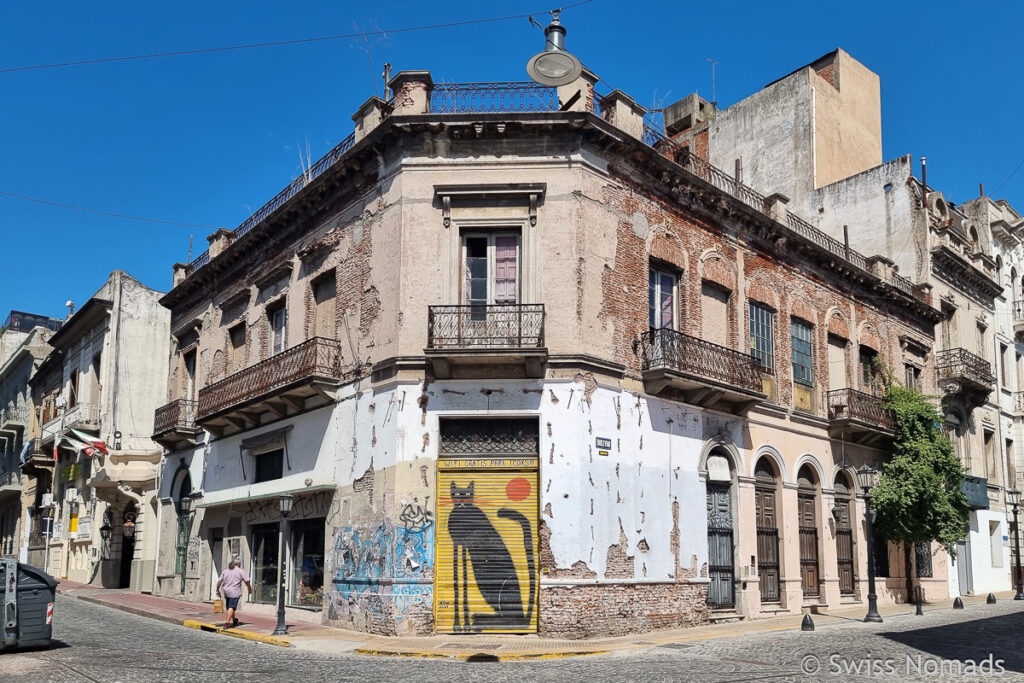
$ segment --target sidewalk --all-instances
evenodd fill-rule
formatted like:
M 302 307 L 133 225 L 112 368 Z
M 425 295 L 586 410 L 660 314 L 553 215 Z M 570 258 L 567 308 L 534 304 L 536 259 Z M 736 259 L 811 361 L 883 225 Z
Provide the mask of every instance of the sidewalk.
M 598 654 L 772 631 L 800 629 L 802 614 L 608 638 L 576 640 L 510 635 L 441 635 L 417 637 L 380 636 L 300 622 L 289 623 L 288 635 L 282 638 L 271 635 L 277 620 L 266 617 L 243 615 L 245 621 L 239 627 L 225 630 L 218 625 L 220 615 L 212 615 L 212 606 L 114 589 L 106 589 L 62 580 L 57 589 L 60 594 L 170 623 L 264 643 L 325 653 L 461 660 L 496 661 L 557 658 Z M 819 629 L 864 619 L 865 606 L 856 606 L 813 615 L 815 627 Z M 914 615 L 915 605 L 887 605 L 878 610 L 883 617 Z M 951 609 L 952 599 L 924 605 L 924 612 Z M 963 598 L 966 608 L 984 604 L 986 595 Z M 1011 600 L 1014 592 L 997 593 L 998 601 Z

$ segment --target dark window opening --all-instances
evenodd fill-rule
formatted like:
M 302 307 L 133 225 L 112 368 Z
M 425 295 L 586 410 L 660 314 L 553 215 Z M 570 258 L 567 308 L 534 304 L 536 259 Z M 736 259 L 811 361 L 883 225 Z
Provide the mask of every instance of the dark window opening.
M 283 449 L 278 449 L 255 455 L 255 470 L 254 483 L 258 483 L 271 480 L 280 479 L 283 475 Z

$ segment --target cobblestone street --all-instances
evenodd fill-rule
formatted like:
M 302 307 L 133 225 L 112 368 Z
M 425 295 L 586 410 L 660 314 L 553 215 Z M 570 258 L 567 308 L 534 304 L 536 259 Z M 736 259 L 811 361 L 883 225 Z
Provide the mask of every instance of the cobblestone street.
M 1024 629 L 1024 605 L 1005 600 L 996 605 L 971 604 L 963 613 L 944 608 L 927 611 L 924 616 L 898 615 L 880 625 L 848 620 L 807 633 L 792 629 L 650 646 L 638 635 L 635 648 L 601 655 L 529 662 L 454 662 L 332 654 L 271 646 L 189 629 L 63 597 L 59 598 L 55 620 L 56 645 L 52 650 L 9 653 L 0 657 L 0 679 L 7 681 L 182 681 L 515 680 L 702 681 L 795 680 L 854 680 L 872 678 L 896 680 L 931 680 L 945 673 L 944 680 L 1024 680 L 1024 655 L 1018 641 Z M 993 665 L 973 674 L 966 660 L 987 661 L 991 654 Z M 959 676 L 957 664 L 939 660 L 959 660 L 964 668 Z

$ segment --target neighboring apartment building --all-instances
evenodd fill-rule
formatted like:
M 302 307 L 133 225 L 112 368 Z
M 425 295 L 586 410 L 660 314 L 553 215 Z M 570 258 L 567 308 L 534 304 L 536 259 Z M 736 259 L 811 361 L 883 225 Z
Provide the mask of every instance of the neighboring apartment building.
M 34 480 L 30 477 L 28 483 L 22 471 L 23 458 L 38 431 L 29 383 L 29 379 L 49 348 L 46 342 L 53 330 L 59 328 L 60 320 L 12 310 L 0 330 L 0 431 L 0 556 L 25 560 L 26 532 L 31 525 L 24 522 L 23 491 L 30 496 L 34 491 Z
M 140 590 L 151 590 L 157 543 L 155 487 L 162 450 L 151 440 L 153 412 L 166 390 L 166 349 L 169 313 L 157 303 L 161 295 L 122 271 L 114 271 L 106 282 L 63 326 L 49 341 L 60 360 L 59 391 L 43 396 L 41 409 L 49 419 L 42 427 L 41 448 L 50 453 L 58 441 L 58 459 L 52 496 L 56 505 L 54 530 L 48 553 L 48 572 L 54 576 L 75 581 Z M 37 382 L 44 393 L 49 383 L 44 376 Z
M 998 272 L 990 227 L 927 186 L 922 163 L 922 178 L 915 177 L 909 155 L 882 164 L 879 77 L 840 49 L 776 81 L 721 112 L 694 95 L 666 111 L 666 126 L 675 141 L 713 164 L 735 166 L 745 182 L 760 191 L 785 193 L 795 211 L 842 246 L 885 255 L 902 276 L 928 285 L 943 317 L 936 330 L 938 348 L 919 347 L 907 367 L 895 365 L 896 376 L 916 385 L 920 366 L 934 356 L 947 429 L 967 472 L 964 485 L 971 507 L 970 524 L 950 572 L 950 592 L 967 594 L 1006 590 L 1010 587 L 1008 527 L 1004 503 L 1007 421 L 1000 419 L 1000 396 L 993 367 L 1000 344 L 1008 348 L 1010 338 L 997 332 L 996 307 L 1004 289 L 1005 276 Z M 923 565 L 931 559 L 919 548 L 914 563 Z M 890 580 L 890 588 L 906 582 Z
M 295 496 L 286 551 L 288 620 L 306 619 L 379 633 L 538 632 L 569 637 L 612 634 L 866 602 L 867 548 L 855 468 L 884 461 L 893 425 L 878 395 L 874 366 L 914 367 L 925 391 L 934 391 L 933 336 L 939 317 L 927 290 L 896 275 L 890 261 L 846 249 L 786 211 L 783 196 L 763 196 L 651 132 L 637 103 L 618 90 L 595 102 L 593 73 L 557 90 L 529 84 L 433 85 L 429 72 L 405 71 L 392 78 L 393 101 L 370 98 L 355 115 L 356 132 L 236 230 L 211 234 L 209 253 L 174 267 L 174 288 L 161 300 L 172 312 L 168 403 L 156 411 L 154 437 L 168 448 L 162 481 L 158 593 L 210 601 L 218 571 L 237 555 L 253 576 L 255 610 L 273 614 L 277 596 L 279 495 Z M 944 561 L 925 582 L 929 597 L 946 596 Z

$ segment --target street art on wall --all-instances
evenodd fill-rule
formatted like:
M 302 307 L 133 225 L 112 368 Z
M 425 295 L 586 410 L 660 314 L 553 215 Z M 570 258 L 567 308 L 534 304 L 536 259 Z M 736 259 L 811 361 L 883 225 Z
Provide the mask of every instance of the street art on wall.
M 430 512 L 415 500 L 406 504 L 399 518 L 402 526 L 397 527 L 387 518 L 369 524 L 335 528 L 331 556 L 331 570 L 334 576 L 328 602 L 329 619 L 348 623 L 359 629 L 389 631 L 393 628 L 401 628 L 402 620 L 416 612 L 421 621 L 429 622 L 432 592 L 430 573 L 433 567 L 434 527 Z M 376 622 L 382 625 L 377 630 L 373 626 Z
M 464 470 L 456 469 L 464 462 L 453 461 L 449 470 L 448 463 L 440 463 L 439 484 L 449 493 L 438 502 L 438 563 L 436 573 L 436 622 L 438 631 L 457 633 L 500 632 L 527 632 L 536 630 L 538 589 L 537 566 L 537 496 L 536 471 Z M 477 461 L 473 464 L 491 463 L 502 464 L 502 460 Z

